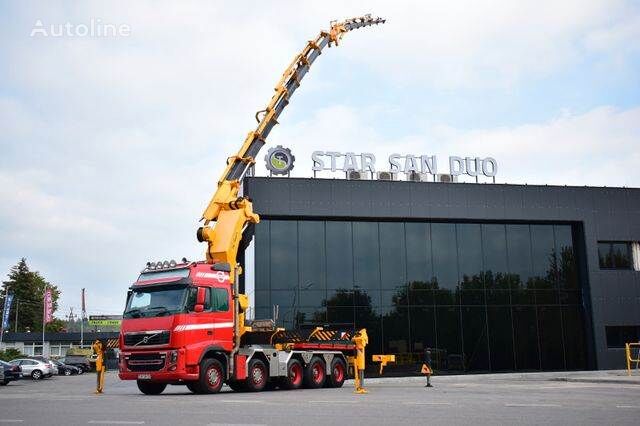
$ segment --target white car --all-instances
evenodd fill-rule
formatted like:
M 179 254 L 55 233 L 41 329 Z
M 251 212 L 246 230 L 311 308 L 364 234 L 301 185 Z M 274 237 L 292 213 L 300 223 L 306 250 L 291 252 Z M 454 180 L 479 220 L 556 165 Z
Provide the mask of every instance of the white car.
M 33 380 L 38 380 L 44 377 L 50 377 L 54 374 L 53 370 L 48 362 L 43 361 L 35 359 L 27 359 L 24 358 L 20 359 L 15 359 L 9 362 L 12 364 L 21 366 L 23 376 L 31 376 Z

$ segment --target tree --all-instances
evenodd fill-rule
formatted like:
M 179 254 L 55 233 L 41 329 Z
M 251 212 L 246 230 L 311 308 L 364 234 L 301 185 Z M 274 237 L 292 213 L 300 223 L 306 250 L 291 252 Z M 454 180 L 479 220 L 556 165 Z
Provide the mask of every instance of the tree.
M 25 258 L 22 258 L 16 265 L 11 268 L 8 277 L 10 280 L 3 282 L 3 295 L 9 292 L 14 294 L 14 298 L 11 311 L 9 330 L 15 330 L 15 309 L 19 309 L 18 327 L 18 331 L 23 331 L 28 327 L 32 332 L 42 331 L 43 309 L 44 291 L 46 287 L 52 288 L 53 314 L 57 310 L 60 293 L 57 287 L 48 282 L 36 271 L 31 271 L 28 266 Z M 57 331 L 60 327 L 56 322 L 52 322 L 46 327 L 47 331 Z
M 20 352 L 20 351 L 14 348 L 8 348 L 4 351 L 0 351 L 0 360 L 5 361 L 10 361 L 14 359 L 19 358 L 24 355 Z

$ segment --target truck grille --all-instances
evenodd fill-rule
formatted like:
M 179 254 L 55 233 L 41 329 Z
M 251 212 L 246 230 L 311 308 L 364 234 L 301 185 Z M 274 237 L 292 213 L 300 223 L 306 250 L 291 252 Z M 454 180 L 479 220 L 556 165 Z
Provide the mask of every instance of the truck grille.
M 149 354 L 135 354 L 129 355 L 126 359 L 127 364 L 127 368 L 131 371 L 137 372 L 152 371 L 158 371 L 164 368 L 165 362 L 165 354 L 155 353 Z
M 145 346 L 164 345 L 169 343 L 170 334 L 169 331 L 164 331 L 160 332 L 132 333 L 125 333 L 124 340 L 125 346 Z

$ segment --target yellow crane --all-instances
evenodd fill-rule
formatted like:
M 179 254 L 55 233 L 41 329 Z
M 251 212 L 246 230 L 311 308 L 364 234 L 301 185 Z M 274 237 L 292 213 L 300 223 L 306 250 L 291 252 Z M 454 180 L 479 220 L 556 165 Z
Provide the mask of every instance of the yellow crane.
M 198 242 L 207 242 L 206 259 L 207 263 L 219 263 L 228 264 L 231 279 L 234 283 L 241 271 L 237 262 L 237 254 L 244 231 L 248 225 L 258 223 L 260 218 L 253 210 L 251 199 L 238 195 L 241 183 L 247 172 L 253 164 L 269 133 L 277 123 L 277 119 L 288 104 L 291 97 L 297 89 L 313 63 L 327 46 L 337 45 L 345 33 L 360 28 L 384 23 L 385 19 L 366 15 L 339 22 L 332 21 L 330 31 L 323 31 L 313 40 L 309 41 L 286 69 L 275 88 L 275 92 L 265 109 L 256 113 L 257 128 L 249 133 L 237 154 L 227 159 L 227 165 L 218 183 L 217 189 L 202 216 L 204 223 L 197 231 Z

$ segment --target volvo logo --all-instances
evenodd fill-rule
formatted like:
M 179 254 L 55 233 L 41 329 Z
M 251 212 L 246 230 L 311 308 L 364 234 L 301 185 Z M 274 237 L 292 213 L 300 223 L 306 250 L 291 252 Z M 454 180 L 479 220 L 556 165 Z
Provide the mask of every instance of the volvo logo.
M 142 343 L 147 344 L 149 340 L 149 336 L 145 336 L 144 338 L 143 336 Z
M 279 145 L 270 149 L 269 149 L 265 157 L 266 167 L 272 174 L 281 175 L 287 175 L 293 169 L 295 158 L 289 149 Z

